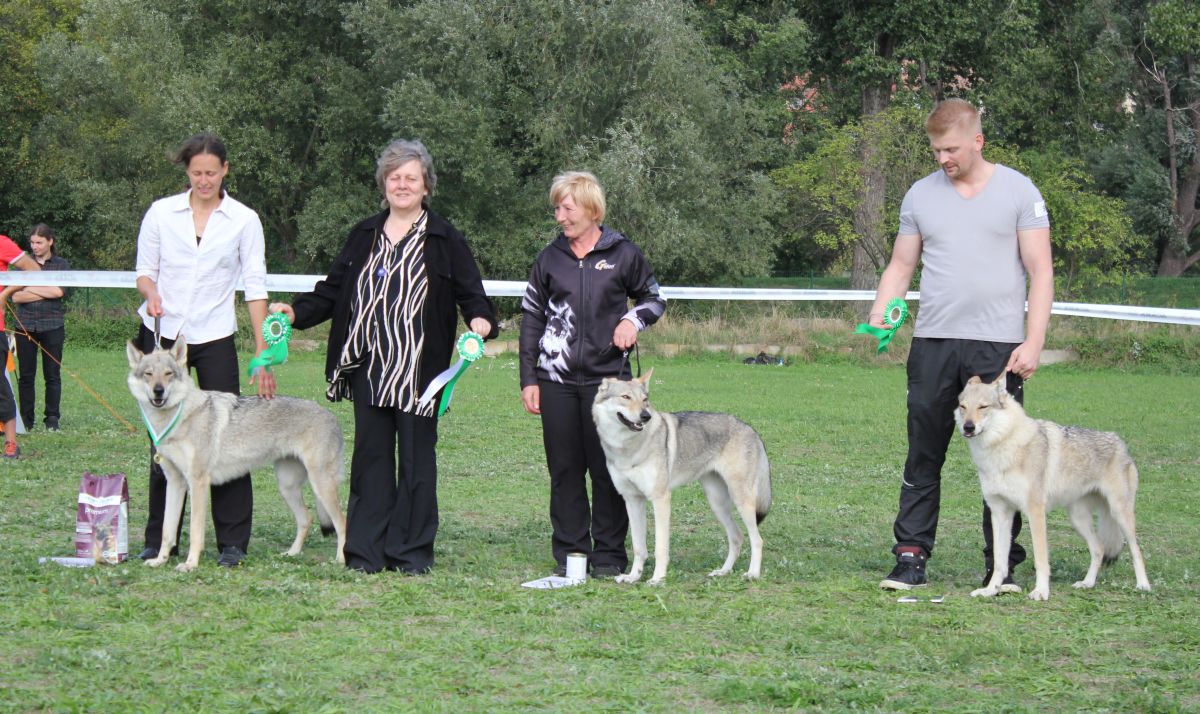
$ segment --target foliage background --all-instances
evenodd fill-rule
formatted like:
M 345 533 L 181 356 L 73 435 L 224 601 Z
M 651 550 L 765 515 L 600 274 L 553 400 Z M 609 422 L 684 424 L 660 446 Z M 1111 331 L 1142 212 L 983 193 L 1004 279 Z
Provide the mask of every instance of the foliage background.
M 487 278 L 521 279 L 538 249 L 555 233 L 545 196 L 551 177 L 565 169 L 586 168 L 598 174 L 609 192 L 610 222 L 643 246 L 664 283 L 730 284 L 772 274 L 849 273 L 854 287 L 872 287 L 896 228 L 896 207 L 910 181 L 935 169 L 924 144 L 921 118 L 935 100 L 960 95 L 983 106 L 990 152 L 1029 172 L 1049 200 L 1062 296 L 1134 274 L 1185 275 L 1197 256 L 1200 112 L 1196 55 L 1200 12 L 1183 1 L 973 0 L 948 6 L 923 0 L 831 4 L 806 0 L 610 0 L 606 2 L 471 0 L 278 0 L 250 4 L 224 0 L 9 0 L 0 11 L 0 98 L 8 109 L 0 119 L 0 231 L 22 238 L 40 220 L 58 228 L 61 251 L 79 268 L 129 269 L 139 218 L 153 199 L 183 189 L 185 180 L 166 157 L 190 133 L 210 129 L 225 137 L 231 152 L 230 190 L 263 215 L 272 271 L 322 273 L 351 223 L 376 209 L 373 158 L 390 137 L 419 137 L 433 150 L 441 180 L 433 204 L 469 234 Z

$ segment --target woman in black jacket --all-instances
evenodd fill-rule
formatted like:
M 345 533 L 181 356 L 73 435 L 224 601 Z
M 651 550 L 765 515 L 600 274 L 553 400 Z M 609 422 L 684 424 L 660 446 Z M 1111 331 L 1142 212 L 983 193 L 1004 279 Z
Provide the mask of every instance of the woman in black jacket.
M 666 308 L 656 280 L 641 251 L 622 234 L 601 224 L 606 211 L 603 190 L 592 173 L 568 172 L 555 178 L 549 195 L 562 233 L 536 257 L 522 304 L 523 314 L 520 341 L 520 370 L 523 406 L 531 414 L 541 414 L 544 444 L 551 481 L 552 550 L 558 575 L 564 574 L 567 553 L 586 553 L 593 577 L 612 577 L 625 571 L 629 559 L 624 545 L 629 523 L 624 501 L 613 486 L 590 410 L 602 378 L 619 376 L 624 354 L 636 343 L 639 332 L 658 320 Z M 591 475 L 592 501 L 589 509 L 585 472 Z
M 433 545 L 439 521 L 436 494 L 437 398 L 421 403 L 420 396 L 433 379 L 449 365 L 455 337 L 456 306 L 470 329 L 490 339 L 498 334 L 497 322 L 472 254 L 463 235 L 425 203 L 437 183 L 429 151 L 418 141 L 396 140 L 384 149 L 377 162 L 376 181 L 384 196 L 384 211 L 355 225 L 326 278 L 291 304 L 274 303 L 270 310 L 284 313 L 298 330 L 332 319 L 326 361 L 329 400 L 354 400 L 355 434 L 350 476 L 347 537 L 344 553 L 347 567 L 373 573 L 385 569 L 414 574 L 429 572 L 434 563 Z

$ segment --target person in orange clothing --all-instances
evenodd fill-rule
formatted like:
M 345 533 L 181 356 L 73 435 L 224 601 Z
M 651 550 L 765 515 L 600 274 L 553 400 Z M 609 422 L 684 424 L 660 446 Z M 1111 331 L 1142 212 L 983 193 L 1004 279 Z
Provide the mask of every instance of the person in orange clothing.
M 19 458 L 20 451 L 16 439 L 16 401 L 7 378 L 0 380 L 0 420 L 3 424 L 4 438 L 3 457 L 9 459 Z M 40 271 L 40 265 L 7 236 L 0 234 L 0 272 L 9 270 L 10 266 L 18 269 L 30 271 Z M 0 292 L 0 304 L 7 310 L 9 298 L 23 287 L 9 285 Z M 0 309 L 0 330 L 5 330 L 4 309 Z

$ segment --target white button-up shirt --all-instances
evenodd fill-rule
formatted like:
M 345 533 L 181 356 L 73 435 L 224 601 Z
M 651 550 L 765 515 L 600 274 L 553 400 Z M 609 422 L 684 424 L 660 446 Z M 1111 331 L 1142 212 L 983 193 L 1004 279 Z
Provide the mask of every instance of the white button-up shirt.
M 260 220 L 256 212 L 226 194 L 209 219 L 198 245 L 196 237 L 189 191 L 155 201 L 144 216 L 138 238 L 136 276 L 152 278 L 162 299 L 161 337 L 176 340 L 181 332 L 188 344 L 201 344 L 229 336 L 237 330 L 233 295 L 240 277 L 246 301 L 267 299 L 264 235 Z M 154 330 L 154 319 L 147 314 L 147 305 L 144 301 L 138 311 L 148 329 Z

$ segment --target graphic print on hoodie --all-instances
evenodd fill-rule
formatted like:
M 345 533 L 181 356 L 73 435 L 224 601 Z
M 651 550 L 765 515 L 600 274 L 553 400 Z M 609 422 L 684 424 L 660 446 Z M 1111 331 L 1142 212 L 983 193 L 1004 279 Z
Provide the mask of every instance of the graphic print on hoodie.
M 547 304 L 548 317 L 544 332 L 539 342 L 540 353 L 537 365 L 545 371 L 551 380 L 558 383 L 564 383 L 571 354 L 571 342 L 575 336 L 575 315 L 570 305 L 565 301 L 560 303 L 550 300 Z

